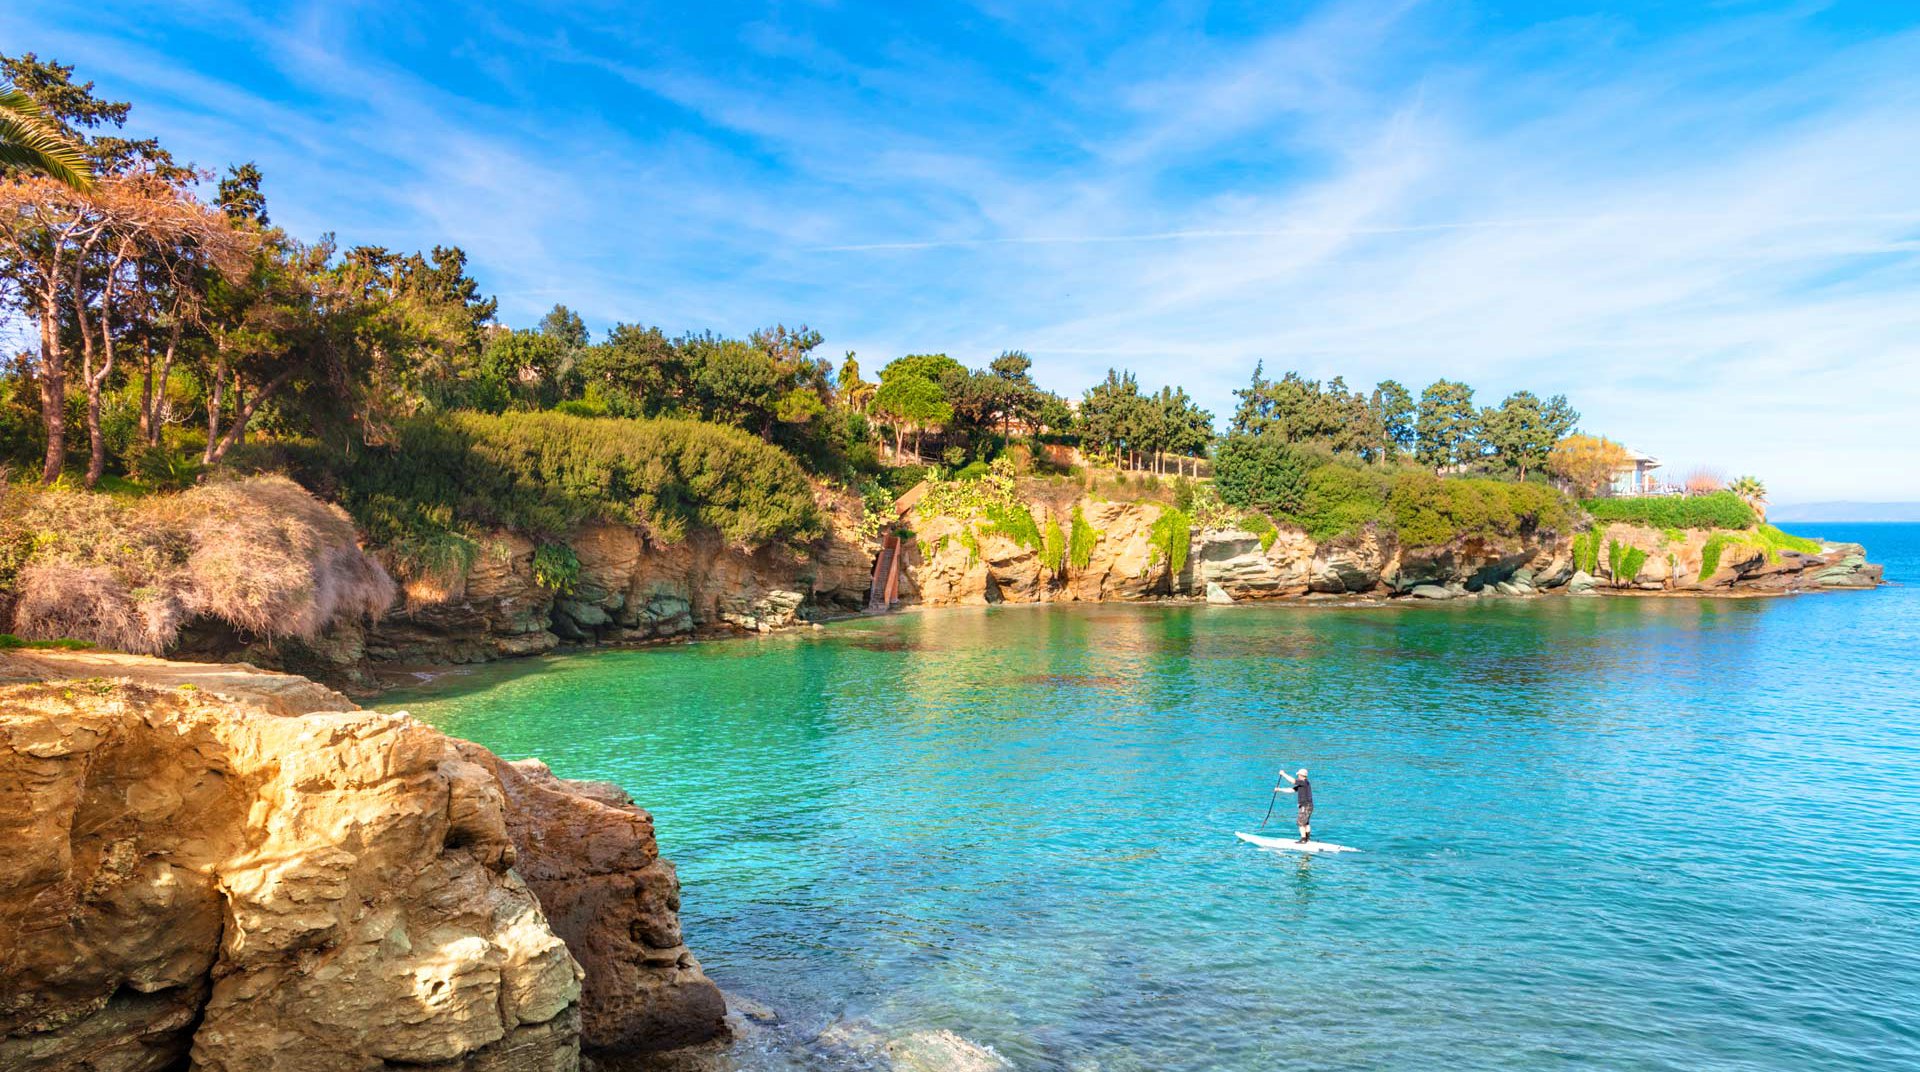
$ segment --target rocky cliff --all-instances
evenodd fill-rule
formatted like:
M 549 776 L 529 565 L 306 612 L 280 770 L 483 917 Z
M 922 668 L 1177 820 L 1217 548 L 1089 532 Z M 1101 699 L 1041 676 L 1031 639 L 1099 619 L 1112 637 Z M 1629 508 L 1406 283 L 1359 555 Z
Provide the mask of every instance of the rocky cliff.
M 1517 535 L 1467 535 L 1438 546 L 1405 546 L 1388 530 L 1370 526 L 1357 534 L 1320 542 L 1286 525 L 1265 535 L 1231 528 L 1194 532 L 1179 572 L 1150 545 L 1150 533 L 1163 508 L 1150 502 L 1116 503 L 1088 498 L 1076 504 L 1098 536 L 1085 567 L 1048 568 L 1039 549 L 977 522 L 944 515 L 914 518 L 915 535 L 903 552 L 902 600 L 925 605 L 1198 598 L 1226 601 L 1323 596 L 1449 598 L 1486 594 L 1521 596 L 1551 591 L 1668 591 L 1754 593 L 1875 586 L 1882 576 L 1858 545 L 1824 545 L 1818 553 L 1770 551 L 1751 534 L 1695 531 L 1680 534 L 1619 523 L 1603 529 L 1598 546 L 1640 548 L 1645 557 L 1633 577 L 1613 578 L 1604 551 L 1591 575 L 1575 568 L 1574 534 L 1543 530 Z M 1038 502 L 1025 504 L 1037 519 L 1067 512 Z M 1709 542 L 1720 544 L 1712 562 L 1706 561 Z
M 728 545 L 712 533 L 696 531 L 677 543 L 662 545 L 634 526 L 590 523 L 565 541 L 579 562 L 578 575 L 560 590 L 542 583 L 535 570 L 536 545 L 515 533 L 495 532 L 464 574 L 445 582 L 417 581 L 405 585 L 397 604 L 377 620 L 342 620 L 316 641 L 250 642 L 226 633 L 200 636 L 178 654 L 245 658 L 349 685 L 366 684 L 373 663 L 469 663 L 547 652 L 560 646 L 648 642 L 708 632 L 761 632 L 857 610 L 866 604 L 873 552 L 838 514 L 828 536 L 805 548 L 773 546 L 750 550 Z
M 482 1072 L 574 1070 L 582 1047 L 656 1048 L 705 1039 L 722 1030 L 722 999 L 680 939 L 676 878 L 654 844 L 650 818 L 614 787 L 563 782 L 535 763 L 510 764 L 401 715 L 359 710 L 335 692 L 301 680 L 232 666 L 195 667 L 130 656 L 38 653 L 0 657 L 0 912 L 0 1069 L 165 1070 L 334 1072 L 421 1068 Z

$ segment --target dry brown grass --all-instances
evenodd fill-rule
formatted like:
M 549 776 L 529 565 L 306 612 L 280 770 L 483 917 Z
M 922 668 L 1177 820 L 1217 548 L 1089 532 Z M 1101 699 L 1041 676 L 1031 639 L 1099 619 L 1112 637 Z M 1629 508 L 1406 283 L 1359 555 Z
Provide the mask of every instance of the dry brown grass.
M 71 637 L 130 652 L 159 653 L 172 645 L 185 625 L 198 617 L 218 618 L 248 636 L 314 638 L 336 620 L 383 613 L 395 598 L 395 585 L 382 567 L 359 549 L 353 524 L 340 509 L 321 503 L 286 478 L 270 476 L 200 486 L 186 492 L 129 502 L 91 493 L 53 489 L 13 496 L 0 523 L 13 540 L 30 543 L 32 550 L 17 576 L 13 631 L 31 638 Z

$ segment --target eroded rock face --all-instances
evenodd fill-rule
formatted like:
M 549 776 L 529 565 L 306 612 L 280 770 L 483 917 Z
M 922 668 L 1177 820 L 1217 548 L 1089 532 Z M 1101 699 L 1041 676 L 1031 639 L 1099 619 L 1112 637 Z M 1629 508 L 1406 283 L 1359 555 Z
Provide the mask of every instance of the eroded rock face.
M 0 948 L 0 1069 L 200 1069 L 219 1071 L 358 1072 L 422 1066 L 450 1072 L 570 1072 L 577 1067 L 583 1009 L 603 1036 L 642 1047 L 695 1039 L 718 1029 L 715 992 L 679 939 L 677 882 L 653 844 L 650 819 L 610 789 L 580 786 L 519 768 L 403 716 L 356 710 L 335 693 L 299 680 L 226 665 L 197 668 L 134 657 L 52 653 L 0 660 L 0 681 L 68 676 L 79 680 L 1 684 L 0 691 Z M 582 1001 L 582 971 L 520 871 L 524 843 L 529 878 L 551 891 L 597 967 Z M 604 911 L 626 937 L 616 941 L 580 921 Z
M 836 512 L 830 534 L 805 550 L 773 547 L 750 551 L 728 545 L 713 533 L 695 532 L 672 544 L 656 544 L 630 525 L 587 524 L 566 538 L 581 567 L 569 591 L 557 593 L 538 584 L 533 571 L 534 544 L 510 533 L 497 534 L 477 557 L 463 584 L 447 591 L 410 589 L 405 604 L 370 632 L 363 644 L 366 655 L 378 661 L 473 662 L 549 651 L 561 644 L 628 643 L 667 639 L 705 629 L 763 632 L 788 626 L 813 614 L 851 612 L 865 605 L 870 579 L 871 555 Z
M 622 1051 L 667 1049 L 705 1041 L 724 1031 L 725 1001 L 684 943 L 678 921 L 679 889 L 673 865 L 658 855 L 651 818 L 616 785 L 561 780 L 536 759 L 507 763 L 475 744 L 455 741 L 463 755 L 492 774 L 505 794 L 507 834 L 516 849 L 516 868 L 543 905 L 550 923 L 586 972 L 580 1013 L 584 1044 L 590 1048 Z
M 916 519 L 915 539 L 905 545 L 901 598 L 926 605 L 1127 600 L 1149 599 L 1193 590 L 1195 565 L 1190 561 L 1182 577 L 1169 578 L 1165 561 L 1156 562 L 1147 538 L 1161 508 L 1151 503 L 1117 503 L 1086 499 L 1078 503 L 1088 524 L 1098 533 L 1088 565 L 1057 572 L 1046 569 L 1037 549 L 1026 547 L 1000 534 L 983 531 L 984 526 L 945 516 Z M 1046 505 L 1031 507 L 1037 522 L 1045 526 L 1050 519 Z M 1063 514 L 1057 519 L 1065 529 L 1070 520 Z
M 1263 548 L 1257 534 L 1240 530 L 1203 531 L 1195 540 L 1192 553 L 1193 576 L 1200 586 L 1216 585 L 1231 599 L 1254 599 L 1301 595 L 1308 590 L 1313 549 L 1303 534 L 1287 531 L 1277 533 L 1269 547 Z

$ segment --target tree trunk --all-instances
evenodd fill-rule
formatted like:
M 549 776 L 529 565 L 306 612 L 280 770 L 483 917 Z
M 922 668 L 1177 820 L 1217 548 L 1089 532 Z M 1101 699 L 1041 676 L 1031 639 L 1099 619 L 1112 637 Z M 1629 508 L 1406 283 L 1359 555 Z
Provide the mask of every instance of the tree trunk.
M 43 422 L 47 436 L 46 451 L 41 480 L 49 485 L 58 479 L 65 463 L 66 445 L 65 403 L 66 397 L 64 357 L 58 337 L 57 284 L 50 283 L 40 296 L 41 357 L 38 383 Z
M 214 364 L 213 379 L 207 405 L 207 436 L 202 463 L 210 466 L 215 459 L 215 448 L 219 438 L 220 409 L 223 404 L 227 374 L 227 363 L 223 353 L 218 353 Z
M 221 439 L 216 450 L 210 445 L 207 464 L 212 464 L 222 460 L 233 445 L 242 441 L 249 422 L 260 404 L 271 395 L 291 377 L 294 368 L 289 367 L 282 371 L 266 384 L 243 406 L 237 406 L 234 419 L 225 435 Z M 238 385 L 236 384 L 236 403 L 239 397 Z
M 181 327 L 177 320 L 171 329 L 167 345 L 162 358 L 157 379 L 157 395 L 150 392 L 149 403 L 147 442 L 148 447 L 160 447 L 163 438 L 162 433 L 167 405 L 167 393 L 170 382 L 171 369 L 176 357 L 178 343 L 181 335 Z M 155 383 L 155 378 L 150 368 L 148 374 L 148 383 Z

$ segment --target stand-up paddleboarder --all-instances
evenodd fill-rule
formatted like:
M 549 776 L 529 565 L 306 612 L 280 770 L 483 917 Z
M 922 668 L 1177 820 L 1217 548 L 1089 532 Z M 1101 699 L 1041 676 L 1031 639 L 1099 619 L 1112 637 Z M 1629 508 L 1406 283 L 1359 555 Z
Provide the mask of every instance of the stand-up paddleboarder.
M 1311 817 L 1313 809 L 1312 787 L 1309 781 L 1307 768 L 1300 768 L 1296 774 L 1290 776 L 1283 770 L 1279 772 L 1281 778 L 1286 780 L 1289 785 L 1276 787 L 1274 791 L 1295 794 L 1297 799 L 1297 825 L 1300 833 L 1299 842 L 1304 843 L 1311 841 Z

